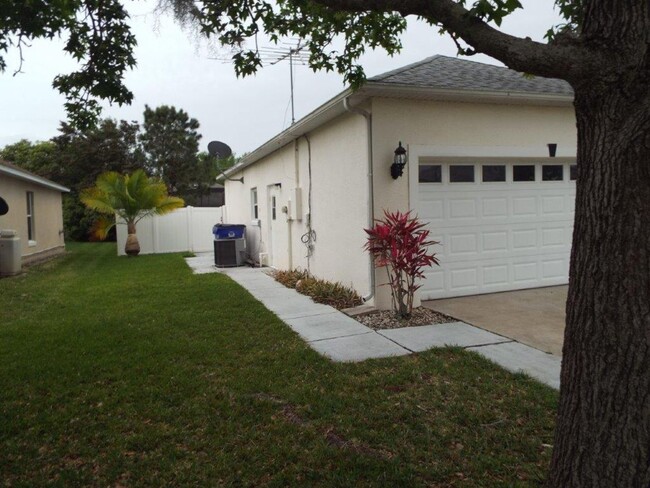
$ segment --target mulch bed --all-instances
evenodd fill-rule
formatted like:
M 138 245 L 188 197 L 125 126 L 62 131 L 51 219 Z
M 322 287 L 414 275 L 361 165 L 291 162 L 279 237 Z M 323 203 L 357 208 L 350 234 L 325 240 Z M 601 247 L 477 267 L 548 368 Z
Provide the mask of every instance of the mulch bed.
M 456 322 L 457 319 L 424 307 L 413 308 L 413 312 L 410 319 L 406 320 L 397 318 L 394 312 L 390 310 L 377 311 L 352 317 L 363 324 L 375 330 L 388 329 L 393 329 L 407 327 L 429 325 Z

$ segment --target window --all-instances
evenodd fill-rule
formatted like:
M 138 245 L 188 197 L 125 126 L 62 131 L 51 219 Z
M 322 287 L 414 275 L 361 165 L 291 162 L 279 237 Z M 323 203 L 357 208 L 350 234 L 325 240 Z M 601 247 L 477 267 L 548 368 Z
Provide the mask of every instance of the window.
M 474 182 L 474 165 L 450 165 L 449 169 L 450 173 L 450 182 L 454 183 L 469 182 Z
M 271 202 L 272 216 L 272 220 L 276 220 L 276 196 L 272 196 Z
M 258 199 L 257 188 L 252 188 L 251 191 L 251 201 L 252 217 L 253 219 L 257 219 L 259 218 L 258 205 Z
M 34 207 L 34 193 L 30 191 L 26 192 L 27 214 L 27 220 L 28 236 L 28 240 L 32 242 L 36 240 L 35 237 Z
M 419 183 L 441 183 L 442 179 L 441 172 L 441 165 L 419 165 Z
M 505 165 L 482 165 L 482 182 L 506 182 L 506 169 Z
M 563 165 L 542 165 L 542 181 L 563 181 L 564 177 L 563 176 Z
M 575 181 L 577 178 L 577 165 L 575 164 L 571 164 L 570 167 L 570 179 L 571 181 Z
M 513 165 L 513 181 L 518 182 L 535 181 L 535 165 Z

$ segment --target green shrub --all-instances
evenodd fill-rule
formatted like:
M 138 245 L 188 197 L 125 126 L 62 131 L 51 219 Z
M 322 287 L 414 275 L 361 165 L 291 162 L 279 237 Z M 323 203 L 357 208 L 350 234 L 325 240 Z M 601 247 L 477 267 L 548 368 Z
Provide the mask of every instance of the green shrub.
M 340 310 L 357 306 L 361 304 L 362 300 L 356 291 L 338 282 L 331 282 L 326 280 L 318 279 L 312 276 L 306 271 L 298 269 L 286 271 L 274 270 L 271 275 L 279 282 L 285 286 L 296 289 L 300 293 L 311 297 L 315 302 L 332 306 Z
M 284 271 L 280 270 L 273 270 L 271 274 L 275 280 L 287 287 L 295 289 L 297 282 L 306 278 L 310 276 L 308 272 L 296 269 Z

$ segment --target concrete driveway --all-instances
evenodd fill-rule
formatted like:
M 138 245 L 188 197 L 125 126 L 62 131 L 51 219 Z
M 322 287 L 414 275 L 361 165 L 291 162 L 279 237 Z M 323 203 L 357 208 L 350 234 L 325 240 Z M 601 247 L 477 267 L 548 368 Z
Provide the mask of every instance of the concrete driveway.
M 426 301 L 421 305 L 451 316 L 459 320 L 478 327 L 510 338 L 543 351 L 561 356 L 563 343 L 565 320 L 565 308 L 568 286 L 556 286 L 517 291 Z

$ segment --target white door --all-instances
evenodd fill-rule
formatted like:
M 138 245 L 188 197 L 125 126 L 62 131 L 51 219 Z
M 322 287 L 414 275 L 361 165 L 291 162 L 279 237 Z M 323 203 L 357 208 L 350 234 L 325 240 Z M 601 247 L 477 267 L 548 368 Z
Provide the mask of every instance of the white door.
M 420 159 L 416 211 L 420 218 L 427 223 L 433 239 L 442 244 L 434 247 L 441 264 L 427 270 L 421 293 L 422 299 L 432 299 L 564 284 L 568 282 L 569 261 L 573 226 L 575 191 L 575 165 L 568 160 L 546 159 L 542 162 L 521 160 L 492 162 L 492 160 L 447 162 L 433 159 Z
M 286 268 L 288 259 L 288 247 L 286 216 L 282 213 L 281 204 L 282 190 L 280 186 L 276 185 L 272 185 L 268 187 L 268 207 L 269 237 L 268 241 L 269 245 L 269 264 L 274 267 L 280 269 Z

